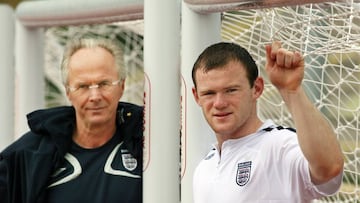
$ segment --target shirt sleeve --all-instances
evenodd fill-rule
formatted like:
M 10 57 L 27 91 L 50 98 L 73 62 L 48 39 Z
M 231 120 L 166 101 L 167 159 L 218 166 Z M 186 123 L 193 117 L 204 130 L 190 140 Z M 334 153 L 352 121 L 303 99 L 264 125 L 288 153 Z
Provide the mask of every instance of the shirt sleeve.
M 292 136 L 290 132 L 290 134 L 283 136 L 281 141 L 282 145 L 279 149 L 278 154 L 281 160 L 281 169 L 285 177 L 284 181 L 286 184 L 286 177 L 291 177 L 290 186 L 293 194 L 306 200 L 316 199 L 335 194 L 340 188 L 342 180 L 343 173 L 341 173 L 337 176 L 325 183 L 320 185 L 316 185 L 312 183 L 310 174 L 309 165 L 301 150 L 295 133 Z M 279 140 L 276 141 L 279 142 Z
M 333 195 L 339 191 L 342 181 L 343 175 L 343 171 L 333 178 L 327 182 L 319 185 L 316 185 L 311 182 L 311 178 L 309 169 L 308 164 L 308 162 L 306 162 L 307 170 L 307 181 L 313 192 L 314 193 L 318 194 L 318 196 L 329 196 Z

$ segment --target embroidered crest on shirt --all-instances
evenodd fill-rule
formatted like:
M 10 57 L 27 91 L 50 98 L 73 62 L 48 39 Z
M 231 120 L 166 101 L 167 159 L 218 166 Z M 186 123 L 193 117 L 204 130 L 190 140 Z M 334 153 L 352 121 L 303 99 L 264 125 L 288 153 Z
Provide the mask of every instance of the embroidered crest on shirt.
M 122 158 L 123 164 L 126 169 L 130 171 L 133 171 L 137 166 L 137 160 L 129 153 L 125 153 L 127 154 L 122 154 Z
M 239 186 L 243 186 L 247 184 L 250 179 L 251 171 L 251 166 L 252 162 L 250 161 L 246 161 L 248 162 L 244 162 L 238 163 L 237 171 L 236 176 L 236 182 Z

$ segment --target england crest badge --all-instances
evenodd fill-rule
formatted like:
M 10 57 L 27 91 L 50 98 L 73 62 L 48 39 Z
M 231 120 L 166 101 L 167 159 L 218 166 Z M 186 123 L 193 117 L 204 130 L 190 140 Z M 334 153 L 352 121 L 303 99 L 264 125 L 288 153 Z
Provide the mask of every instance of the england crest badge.
M 126 169 L 130 171 L 133 171 L 137 166 L 137 160 L 129 153 L 125 153 L 127 154 L 122 154 L 122 158 L 123 164 Z
M 251 171 L 251 166 L 252 162 L 250 161 L 246 161 L 248 162 L 244 162 L 238 163 L 237 171 L 236 176 L 236 182 L 239 186 L 243 186 L 247 184 L 250 179 Z

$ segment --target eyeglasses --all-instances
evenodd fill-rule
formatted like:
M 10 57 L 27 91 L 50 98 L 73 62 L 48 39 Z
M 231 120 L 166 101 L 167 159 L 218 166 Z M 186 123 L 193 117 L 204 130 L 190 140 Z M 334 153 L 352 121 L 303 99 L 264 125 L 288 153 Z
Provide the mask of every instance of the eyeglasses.
M 99 82 L 96 84 L 88 85 L 90 84 L 80 84 L 74 87 L 68 86 L 67 87 L 69 91 L 78 94 L 84 94 L 88 93 L 90 89 L 97 89 L 102 92 L 107 92 L 111 90 L 113 86 L 118 85 L 120 82 L 120 80 L 112 81 L 105 80 L 100 82 Z

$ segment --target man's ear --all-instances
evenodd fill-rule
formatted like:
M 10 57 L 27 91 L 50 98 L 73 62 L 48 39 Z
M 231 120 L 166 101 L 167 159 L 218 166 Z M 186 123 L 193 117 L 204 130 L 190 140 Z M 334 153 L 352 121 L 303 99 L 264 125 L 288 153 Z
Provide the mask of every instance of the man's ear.
M 125 79 L 121 81 L 120 85 L 121 89 L 121 93 L 120 98 L 123 96 L 125 89 Z
M 193 87 L 192 90 L 193 95 L 195 100 L 197 104 L 199 104 L 198 100 L 199 102 L 199 98 L 195 87 Z
M 260 97 L 261 96 L 264 89 L 264 81 L 262 77 L 258 77 L 254 82 L 254 87 L 253 85 L 254 91 L 254 98 L 256 99 Z
M 69 92 L 68 88 L 66 88 L 66 94 L 67 100 L 71 103 L 72 103 L 70 95 L 70 90 Z

